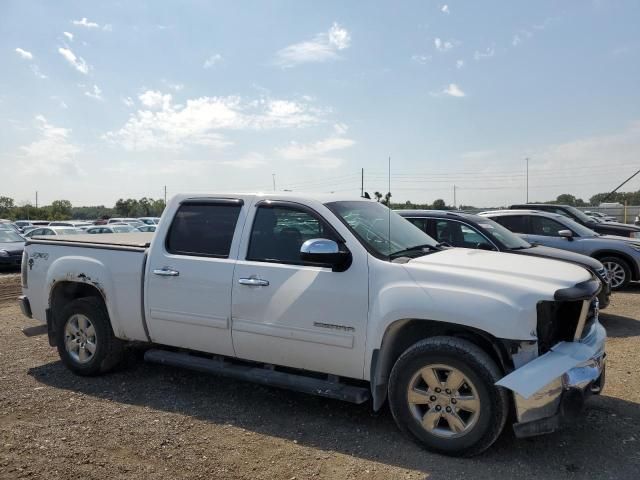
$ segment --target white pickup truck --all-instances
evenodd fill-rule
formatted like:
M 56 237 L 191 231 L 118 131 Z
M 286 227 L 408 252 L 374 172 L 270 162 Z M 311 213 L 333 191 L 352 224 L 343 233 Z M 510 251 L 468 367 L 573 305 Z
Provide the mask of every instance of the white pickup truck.
M 171 200 L 154 235 L 142 233 L 29 238 L 22 264 L 23 296 L 19 298 L 24 314 L 45 323 L 51 345 L 56 346 L 65 365 L 79 375 L 103 374 L 118 364 L 127 341 L 154 344 L 145 352 L 146 361 L 198 370 L 358 403 L 370 401 L 376 411 L 387 401 L 399 427 L 436 452 L 468 456 L 481 452 L 496 440 L 513 410 L 518 438 L 555 431 L 565 410 L 603 387 L 606 332 L 598 321 L 599 281 L 582 267 L 554 260 L 443 246 L 398 215 L 375 201 L 286 194 L 178 195 Z

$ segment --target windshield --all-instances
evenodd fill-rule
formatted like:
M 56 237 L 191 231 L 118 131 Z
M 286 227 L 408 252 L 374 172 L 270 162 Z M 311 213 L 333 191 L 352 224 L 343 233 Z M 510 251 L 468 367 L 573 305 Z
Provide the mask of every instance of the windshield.
M 0 229 L 0 243 L 20 242 L 24 242 L 24 239 L 19 235 L 13 231 L 11 230 Z
M 568 207 L 565 207 L 568 211 L 582 222 L 589 224 L 590 223 L 598 223 L 598 220 L 585 214 L 585 213 L 580 210 L 576 208 L 571 206 L 566 206 Z
M 376 256 L 388 258 L 398 252 L 425 245 L 436 247 L 437 242 L 411 223 L 380 203 L 368 201 L 342 201 L 328 203 L 326 206 L 347 225 L 365 247 Z M 389 230 L 392 238 L 389 241 Z M 389 219 L 391 227 L 389 228 Z
M 557 219 L 562 223 L 568 228 L 581 237 L 591 237 L 598 236 L 600 235 L 588 228 L 567 217 L 560 215 L 559 214 Z
M 488 235 L 504 245 L 508 250 L 530 248 L 531 244 L 498 223 L 488 218 L 483 217 L 481 221 L 478 221 L 477 225 Z

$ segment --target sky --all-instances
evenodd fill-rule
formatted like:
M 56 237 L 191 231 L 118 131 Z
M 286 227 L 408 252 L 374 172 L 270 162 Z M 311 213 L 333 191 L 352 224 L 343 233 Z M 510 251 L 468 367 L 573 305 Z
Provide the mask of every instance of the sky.
M 390 156 L 393 201 L 432 202 L 439 197 L 456 204 L 493 207 L 527 200 L 527 167 L 529 201 L 549 200 L 564 192 L 587 199 L 595 193 L 611 190 L 640 167 L 640 2 L 633 0 L 507 2 L 415 1 L 396 2 L 334 1 L 109 1 L 0 1 L 0 195 L 12 196 L 18 204 L 34 203 L 37 190 L 40 204 L 66 198 L 76 205 L 112 205 L 119 197 L 160 197 L 180 192 L 265 191 L 287 190 L 359 195 L 363 168 L 365 192 L 387 191 Z M 640 190 L 640 175 L 622 190 Z

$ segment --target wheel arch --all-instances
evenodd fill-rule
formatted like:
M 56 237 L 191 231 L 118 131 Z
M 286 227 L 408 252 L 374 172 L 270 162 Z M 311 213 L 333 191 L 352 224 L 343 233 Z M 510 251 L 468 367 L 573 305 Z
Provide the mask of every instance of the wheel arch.
M 618 257 L 625 261 L 631 270 L 632 274 L 632 280 L 640 280 L 640 270 L 637 264 L 631 256 L 623 252 L 615 250 L 605 249 L 601 249 L 591 254 L 592 257 L 599 260 L 607 256 Z
M 378 411 L 385 403 L 387 396 L 387 387 L 390 373 L 393 366 L 402 353 L 413 344 L 425 338 L 436 336 L 448 336 L 465 339 L 476 345 L 489 355 L 503 372 L 509 371 L 514 367 L 507 350 L 507 344 L 486 332 L 472 327 L 440 321 L 417 319 L 400 319 L 390 324 L 385 331 L 380 347 L 373 351 L 372 356 L 370 374 L 370 382 L 374 411 Z

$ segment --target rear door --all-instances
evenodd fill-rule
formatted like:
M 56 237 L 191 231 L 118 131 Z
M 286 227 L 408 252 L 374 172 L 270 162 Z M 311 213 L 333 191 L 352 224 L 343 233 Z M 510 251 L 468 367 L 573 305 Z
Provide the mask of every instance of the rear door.
M 289 202 L 263 202 L 251 209 L 255 211 L 251 229 L 248 221 L 241 256 L 236 268 L 233 286 L 233 341 L 237 357 L 251 360 L 356 378 L 363 378 L 364 354 L 368 308 L 368 272 L 367 253 L 354 238 L 352 244 L 346 244 L 354 257 L 347 271 L 335 272 L 330 268 L 315 266 L 300 260 L 300 247 L 304 241 L 314 238 L 324 238 L 342 242 L 341 237 L 318 213 L 300 204 Z
M 154 342 L 230 356 L 234 354 L 231 338 L 230 317 L 231 288 L 240 235 L 245 215 L 244 200 L 240 198 L 213 198 L 209 199 L 184 200 L 180 205 L 166 234 L 165 242 L 154 242 L 147 264 L 145 307 L 150 336 Z

